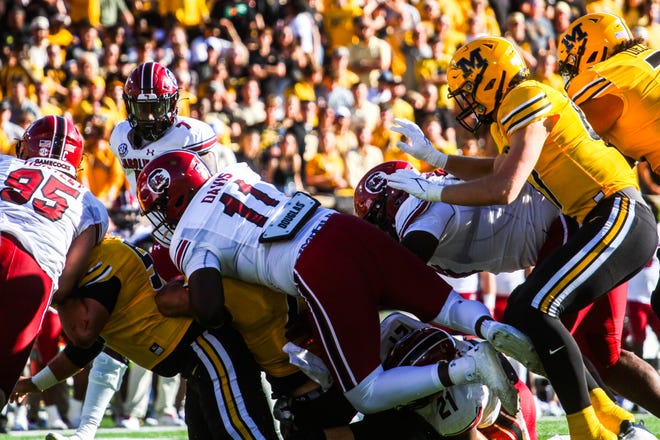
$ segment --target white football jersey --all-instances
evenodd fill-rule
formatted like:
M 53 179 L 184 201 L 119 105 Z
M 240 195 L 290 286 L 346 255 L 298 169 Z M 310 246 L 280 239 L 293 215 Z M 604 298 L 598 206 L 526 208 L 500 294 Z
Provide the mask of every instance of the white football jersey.
M 204 122 L 188 117 L 177 116 L 174 124 L 157 140 L 153 141 L 143 140 L 141 145 L 135 145 L 132 141 L 132 127 L 127 120 L 122 121 L 113 129 L 110 139 L 110 148 L 119 159 L 129 181 L 132 191 L 135 192 L 137 175 L 153 158 L 167 151 L 182 149 L 190 150 L 199 154 L 209 152 L 217 143 L 216 135 L 211 126 Z
M 0 155 L 0 233 L 12 234 L 35 259 L 54 282 L 53 291 L 57 288 L 58 279 L 63 269 L 69 247 L 74 238 L 90 226 L 97 225 L 97 241 L 101 240 L 108 228 L 108 215 L 105 206 L 86 188 L 74 179 L 47 166 L 24 161 L 10 156 Z
M 482 207 L 453 205 L 441 202 L 431 203 L 412 197 L 406 199 L 396 214 L 395 223 L 398 236 L 402 237 L 413 231 L 425 231 L 437 238 L 439 243 L 428 264 L 444 273 L 460 275 L 481 271 L 497 273 L 502 272 L 509 272 L 532 266 L 536 263 L 539 250 L 546 239 L 550 225 L 559 215 L 559 210 L 530 185 L 526 183 L 517 199 L 509 205 L 481 206 Z M 434 176 L 429 179 L 447 186 L 461 181 L 452 176 Z
M 287 223 L 298 214 L 284 204 L 291 199 L 272 185 L 261 180 L 260 176 L 249 168 L 247 164 L 241 162 L 228 166 L 212 177 L 196 194 L 178 223 L 170 244 L 170 257 L 177 267 L 188 277 L 197 269 L 195 255 L 202 256 L 209 252 L 217 257 L 223 275 L 267 286 L 288 294 L 297 295 L 294 279 L 294 266 L 303 247 L 318 230 L 329 216 L 336 211 L 319 207 L 292 239 L 266 243 L 260 242 L 260 238 L 269 226 Z

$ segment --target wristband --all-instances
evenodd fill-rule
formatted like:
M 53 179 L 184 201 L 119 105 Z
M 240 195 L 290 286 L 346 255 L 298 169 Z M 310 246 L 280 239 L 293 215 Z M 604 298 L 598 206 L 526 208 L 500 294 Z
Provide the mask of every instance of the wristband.
M 54 374 L 50 368 L 47 366 L 32 377 L 31 380 L 36 387 L 41 391 L 48 389 L 60 382 L 59 381 Z
M 445 169 L 448 159 L 448 155 L 438 151 L 434 158 L 433 159 L 432 165 L 433 165 L 438 168 Z
M 426 192 L 426 197 L 424 197 L 425 199 L 429 201 L 440 202 L 442 201 L 442 193 L 444 189 L 444 186 L 434 184 L 430 184 Z

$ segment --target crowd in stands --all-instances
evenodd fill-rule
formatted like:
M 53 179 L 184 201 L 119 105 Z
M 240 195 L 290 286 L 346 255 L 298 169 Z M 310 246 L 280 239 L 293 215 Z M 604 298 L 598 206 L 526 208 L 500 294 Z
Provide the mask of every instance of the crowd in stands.
M 122 96 L 125 81 L 135 66 L 152 59 L 170 68 L 179 85 L 178 114 L 203 120 L 214 128 L 219 142 L 226 147 L 227 162 L 244 161 L 277 187 L 290 194 L 302 190 L 318 195 L 325 205 L 351 212 L 353 190 L 365 172 L 383 161 L 405 159 L 423 172 L 432 168 L 396 148 L 401 135 L 389 130 L 395 117 L 416 121 L 436 148 L 448 154 L 490 155 L 495 151 L 485 131 L 476 139 L 455 122 L 453 103 L 447 96 L 446 66 L 457 48 L 474 38 L 486 34 L 502 36 L 516 44 L 535 79 L 562 91 L 564 83 L 556 67 L 556 40 L 574 18 L 588 12 L 607 11 L 624 17 L 629 27 L 651 47 L 660 49 L 660 0 L 220 0 L 4 0 L 0 4 L 0 154 L 15 154 L 17 140 L 34 120 L 49 113 L 71 118 L 84 135 L 86 154 L 78 177 L 111 210 L 125 195 L 128 185 L 119 159 L 109 150 L 109 136 L 116 123 L 127 118 Z M 660 196 L 660 178 L 652 176 L 645 188 Z
M 0 72 L 0 151 L 11 154 L 22 131 L 36 118 L 48 113 L 70 116 L 86 136 L 86 160 L 80 177 L 109 208 L 125 186 L 121 167 L 106 145 L 109 134 L 116 123 L 126 117 L 121 91 L 128 74 L 139 62 L 154 59 L 172 70 L 180 86 L 179 114 L 207 121 L 234 156 L 247 161 L 267 179 L 289 192 L 304 189 L 329 196 L 350 197 L 355 183 L 363 172 L 383 160 L 406 159 L 424 171 L 429 167 L 397 150 L 398 135 L 387 130 L 393 117 L 416 121 L 439 150 L 457 154 L 473 140 L 455 123 L 451 101 L 447 97 L 445 67 L 456 48 L 478 35 L 502 35 L 516 44 L 537 79 L 562 89 L 563 83 L 557 72 L 555 53 L 557 37 L 575 17 L 588 11 L 609 11 L 625 17 L 631 29 L 652 47 L 660 47 L 659 3 L 650 1 L 571 1 L 519 0 L 385 1 L 325 0 L 280 2 L 227 0 L 179 2 L 117 1 L 31 1 L 11 0 L 0 5 L 2 52 Z M 486 136 L 478 140 L 478 154 L 490 154 Z

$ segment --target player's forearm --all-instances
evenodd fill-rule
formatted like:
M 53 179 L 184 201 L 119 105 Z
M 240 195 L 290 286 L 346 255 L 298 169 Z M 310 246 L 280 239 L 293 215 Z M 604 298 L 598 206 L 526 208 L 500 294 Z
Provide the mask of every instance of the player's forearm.
M 487 175 L 492 174 L 494 165 L 494 158 L 470 157 L 455 155 L 449 155 L 445 167 L 446 171 L 463 180 L 473 180 Z

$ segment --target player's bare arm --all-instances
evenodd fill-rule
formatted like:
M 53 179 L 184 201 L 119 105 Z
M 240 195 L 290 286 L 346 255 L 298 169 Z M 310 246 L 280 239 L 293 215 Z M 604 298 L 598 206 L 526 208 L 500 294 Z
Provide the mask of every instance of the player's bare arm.
M 194 317 L 190 307 L 190 296 L 188 290 L 184 287 L 184 283 L 183 279 L 175 279 L 166 284 L 163 288 L 156 293 L 155 300 L 160 313 L 168 317 Z
M 87 260 L 93 247 L 97 244 L 98 236 L 97 225 L 91 225 L 77 237 L 72 242 L 68 251 L 64 268 L 60 276 L 58 290 L 54 293 L 53 302 L 58 303 L 64 300 L 74 288 L 86 269 Z
M 48 367 L 51 373 L 53 374 L 55 382 L 51 386 L 76 374 L 82 369 L 73 363 L 64 352 L 60 352 L 48 363 Z M 28 393 L 37 393 L 51 387 L 41 388 L 35 383 L 31 377 L 21 377 L 17 383 L 9 399 L 10 402 L 22 402 Z
M 98 338 L 102 330 L 109 319 L 110 314 L 106 308 L 99 302 L 94 299 L 88 298 L 69 297 L 59 305 L 58 310 L 63 329 L 71 342 L 77 346 L 84 348 L 90 347 Z
M 190 308 L 195 319 L 203 326 L 209 328 L 217 328 L 222 326 L 227 323 L 227 315 L 224 305 L 224 292 L 222 284 L 222 277 L 219 271 L 214 268 L 203 268 L 194 271 L 189 278 L 190 302 Z

